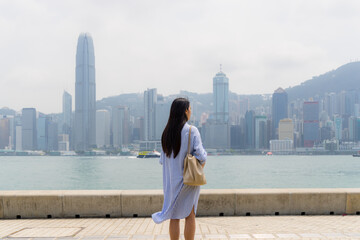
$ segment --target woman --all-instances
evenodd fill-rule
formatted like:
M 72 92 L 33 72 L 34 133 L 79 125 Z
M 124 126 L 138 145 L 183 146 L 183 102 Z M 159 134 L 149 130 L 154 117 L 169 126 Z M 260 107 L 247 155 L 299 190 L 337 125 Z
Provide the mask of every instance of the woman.
M 188 143 L 190 125 L 186 123 L 190 119 L 191 113 L 191 109 L 189 101 L 184 98 L 176 98 L 171 105 L 169 120 L 163 132 L 161 140 L 162 146 L 162 150 L 159 163 L 163 165 L 163 180 L 164 200 L 162 212 L 153 213 L 152 217 L 155 223 L 160 223 L 170 218 L 169 232 L 171 240 L 178 240 L 180 236 L 180 219 L 185 218 L 185 223 L 184 236 L 186 240 L 190 240 L 194 239 L 195 231 L 195 217 L 200 191 L 200 186 L 194 186 L 184 185 L 183 180 L 184 159 L 186 155 Z M 199 161 L 204 167 L 207 155 L 202 145 L 201 137 L 197 127 L 191 126 L 190 151 Z

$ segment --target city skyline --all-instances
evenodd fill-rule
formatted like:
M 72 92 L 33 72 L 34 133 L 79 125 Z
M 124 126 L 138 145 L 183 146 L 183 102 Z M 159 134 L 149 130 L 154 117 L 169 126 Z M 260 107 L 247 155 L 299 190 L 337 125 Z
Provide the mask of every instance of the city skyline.
M 15 1 L 2 1 L 0 11 L 0 25 L 6 34 L 2 34 L 0 39 L 1 89 L 0 99 L 1 107 L 7 107 L 20 111 L 22 107 L 35 107 L 43 113 L 61 112 L 61 96 L 64 89 L 74 96 L 74 77 L 75 51 L 73 47 L 79 32 L 88 31 L 96 38 L 97 50 L 97 59 L 98 99 L 123 93 L 135 92 L 140 93 L 149 88 L 157 88 L 160 93 L 172 94 L 177 93 L 179 89 L 210 94 L 212 86 L 209 81 L 219 64 L 223 64 L 225 73 L 232 81 L 230 90 L 239 94 L 270 94 L 278 87 L 285 88 L 300 84 L 316 75 L 326 72 L 352 60 L 358 59 L 360 34 L 351 30 L 356 28 L 356 24 L 359 20 L 360 3 L 353 1 L 314 1 L 307 3 L 300 1 L 241 1 L 183 2 L 175 3 L 155 1 L 150 4 L 142 0 L 136 3 L 114 2 L 100 3 L 86 2 L 87 9 L 83 9 L 84 2 L 79 1 L 75 3 L 64 1 L 57 3 L 33 0 L 26 3 Z

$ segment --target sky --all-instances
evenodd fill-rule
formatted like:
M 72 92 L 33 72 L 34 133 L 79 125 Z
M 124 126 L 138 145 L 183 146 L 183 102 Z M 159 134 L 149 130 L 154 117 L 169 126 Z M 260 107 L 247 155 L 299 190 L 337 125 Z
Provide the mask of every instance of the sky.
M 159 94 L 168 95 L 177 93 L 181 90 L 203 93 L 212 92 L 212 79 L 219 70 L 220 63 L 229 80 L 230 91 L 240 94 L 256 94 L 271 93 L 280 86 L 284 88 L 297 85 L 313 77 L 337 68 L 342 65 L 359 59 L 360 51 L 360 1 L 338 0 L 195 0 L 164 1 L 160 0 L 134 0 L 128 1 L 106 0 L 64 0 L 58 1 L 36 0 L 0 0 L 0 108 L 8 107 L 18 111 L 25 107 L 34 107 L 39 111 L 46 113 L 54 113 L 61 112 L 63 90 L 68 91 L 73 97 L 73 105 L 75 101 L 75 62 L 77 39 L 80 33 L 88 32 L 93 36 L 95 55 L 96 79 L 96 99 L 127 93 L 141 93 L 148 88 L 157 88 Z

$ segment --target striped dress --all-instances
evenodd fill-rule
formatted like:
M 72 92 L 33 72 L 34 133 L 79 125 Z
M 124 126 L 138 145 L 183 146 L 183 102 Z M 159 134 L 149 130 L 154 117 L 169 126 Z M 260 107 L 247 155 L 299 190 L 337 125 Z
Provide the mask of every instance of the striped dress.
M 182 219 L 190 215 L 193 205 L 196 214 L 198 201 L 200 193 L 200 186 L 192 186 L 184 185 L 183 180 L 184 159 L 186 155 L 187 151 L 189 131 L 190 125 L 186 123 L 181 132 L 181 148 L 176 158 L 173 158 L 173 153 L 169 159 L 162 150 L 159 163 L 162 164 L 163 172 L 163 181 L 164 201 L 162 211 L 152 214 L 152 218 L 155 223 L 160 223 L 168 219 Z M 192 126 L 191 128 L 190 145 L 190 152 L 198 159 L 201 164 L 205 163 L 207 154 L 202 144 L 200 133 L 196 127 Z

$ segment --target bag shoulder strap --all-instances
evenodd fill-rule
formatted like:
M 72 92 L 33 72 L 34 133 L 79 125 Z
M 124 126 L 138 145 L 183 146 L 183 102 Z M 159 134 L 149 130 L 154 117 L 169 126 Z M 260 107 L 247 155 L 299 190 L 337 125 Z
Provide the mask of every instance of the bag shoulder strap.
M 188 149 L 187 153 L 190 154 L 190 143 L 191 137 L 190 139 L 191 135 L 191 126 L 192 128 L 191 124 L 189 130 L 188 144 Z

